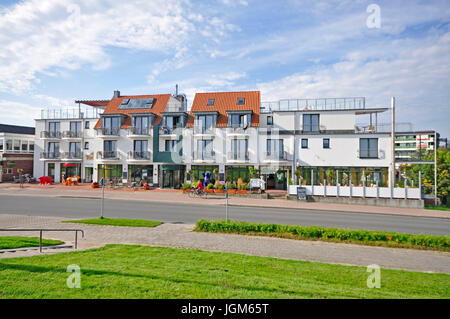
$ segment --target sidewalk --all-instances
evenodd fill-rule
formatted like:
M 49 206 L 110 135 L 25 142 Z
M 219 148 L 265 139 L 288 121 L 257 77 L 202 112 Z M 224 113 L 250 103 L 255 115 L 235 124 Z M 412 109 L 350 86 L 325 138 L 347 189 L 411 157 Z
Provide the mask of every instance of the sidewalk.
M 84 230 L 85 238 L 79 238 L 79 249 L 87 249 L 102 246 L 106 244 L 131 244 L 204 250 L 218 252 L 229 252 L 249 255 L 342 264 L 364 266 L 376 264 L 383 268 L 401 269 L 414 271 L 435 272 L 450 274 L 450 254 L 446 252 L 393 248 L 375 247 L 358 245 L 296 240 L 254 236 L 192 232 L 194 225 L 166 223 L 153 228 L 139 227 L 121 227 L 63 223 L 59 222 L 68 218 L 50 217 L 42 217 L 19 215 L 0 215 L 0 223 L 5 228 L 28 228 L 35 227 L 63 229 L 75 228 Z M 41 254 L 36 250 L 23 251 L 12 253 L 1 253 L 0 258 L 9 258 L 42 255 L 71 250 L 66 248 L 65 250 L 46 250 Z M 62 240 L 69 244 L 73 243 L 74 238 L 73 233 L 44 231 L 44 238 L 57 239 Z M 13 235 L 36 236 L 36 233 L 17 233 Z M 0 235 L 11 235 L 3 231 Z
M 385 207 L 328 203 L 305 202 L 292 200 L 278 199 L 260 199 L 230 196 L 228 204 L 232 205 L 294 209 L 317 210 L 363 213 L 369 213 L 425 217 L 450 218 L 450 212 L 444 211 L 422 209 L 402 208 Z M 211 205 L 225 205 L 225 200 L 223 196 L 216 194 L 211 194 L 206 198 L 192 198 L 178 190 L 166 190 L 156 189 L 145 191 L 140 189 L 135 191 L 128 189 L 117 189 L 105 188 L 105 198 L 110 199 L 151 201 L 162 202 L 173 202 L 190 204 Z M 71 186 L 57 185 L 26 185 L 21 189 L 18 184 L 0 184 L 0 195 L 4 194 L 18 196 L 29 195 L 27 196 L 76 197 L 101 198 L 102 192 L 102 188 L 93 189 L 88 185 Z

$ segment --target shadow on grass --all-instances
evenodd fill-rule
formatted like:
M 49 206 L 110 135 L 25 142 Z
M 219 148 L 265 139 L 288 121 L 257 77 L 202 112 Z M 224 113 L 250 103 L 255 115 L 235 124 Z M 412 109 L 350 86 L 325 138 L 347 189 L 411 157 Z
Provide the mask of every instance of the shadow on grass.
M 189 284 L 208 287 L 219 287 L 230 289 L 244 289 L 250 291 L 283 294 L 293 294 L 297 296 L 303 295 L 309 297 L 313 296 L 310 292 L 306 292 L 290 290 L 265 288 L 261 287 L 235 285 L 231 284 L 227 280 L 226 284 L 201 281 L 167 277 L 148 274 L 139 274 L 127 273 L 103 270 L 96 270 L 81 268 L 81 275 L 104 276 L 115 276 L 146 279 L 167 281 L 178 284 Z M 12 270 L 24 271 L 34 273 L 56 273 L 67 274 L 66 268 L 58 267 L 49 267 L 30 265 L 25 265 L 11 264 L 0 261 L 0 271 L 13 269 Z

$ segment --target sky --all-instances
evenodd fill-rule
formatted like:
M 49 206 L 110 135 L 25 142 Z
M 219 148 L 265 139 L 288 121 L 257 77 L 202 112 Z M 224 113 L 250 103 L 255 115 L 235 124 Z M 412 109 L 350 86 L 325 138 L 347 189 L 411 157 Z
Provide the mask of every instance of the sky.
M 40 109 L 68 108 L 75 107 L 74 101 L 80 99 L 110 99 L 117 88 L 124 95 L 173 93 L 176 83 L 191 103 L 196 92 L 251 90 L 260 90 L 262 102 L 289 98 L 366 97 L 366 107 L 389 107 L 391 95 L 396 97 L 396 117 L 398 122 L 412 123 L 415 130 L 429 129 L 439 131 L 442 137 L 450 137 L 450 1 L 426 1 L 300 0 L 296 1 L 224 0 L 208 1 L 186 0 L 30 0 L 22 1 L 0 0 L 0 123 L 34 126 L 34 119 L 40 117 Z

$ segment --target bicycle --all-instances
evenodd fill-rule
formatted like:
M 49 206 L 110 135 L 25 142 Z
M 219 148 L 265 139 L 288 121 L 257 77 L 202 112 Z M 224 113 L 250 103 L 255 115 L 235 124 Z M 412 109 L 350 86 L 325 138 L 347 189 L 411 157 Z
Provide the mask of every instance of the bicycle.
M 203 189 L 199 191 L 194 187 L 193 187 L 189 193 L 188 192 L 189 196 L 189 197 L 193 198 L 198 197 L 203 198 L 207 196 L 207 194 L 204 189 Z

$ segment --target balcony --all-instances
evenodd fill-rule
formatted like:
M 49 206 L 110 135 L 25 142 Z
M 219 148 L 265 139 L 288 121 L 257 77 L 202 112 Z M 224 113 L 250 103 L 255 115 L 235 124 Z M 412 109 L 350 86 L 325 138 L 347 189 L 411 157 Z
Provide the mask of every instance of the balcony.
M 64 160 L 81 160 L 82 158 L 82 153 L 81 151 L 77 151 L 75 152 L 62 152 L 61 155 L 61 159 Z
M 135 152 L 132 151 L 128 152 L 128 160 L 145 161 L 147 161 L 151 160 L 151 153 L 147 151 L 141 151 Z
M 130 127 L 128 130 L 128 137 L 149 137 L 151 133 L 151 127 Z
M 264 161 L 271 161 L 269 162 L 276 161 L 274 162 L 281 161 L 287 161 L 291 159 L 291 156 L 285 151 L 283 152 L 264 152 Z
M 317 134 L 324 133 L 327 129 L 327 127 L 323 125 L 316 125 L 318 126 L 312 125 L 304 125 L 300 127 L 302 134 L 307 134 L 305 135 L 312 134 Z
M 354 110 L 365 109 L 365 97 L 347 97 L 345 98 L 330 98 L 308 99 L 285 99 L 273 102 L 261 102 L 261 113 L 269 113 L 275 111 L 292 111 L 315 110 Z
M 61 137 L 61 132 L 59 131 L 41 131 L 40 136 L 41 139 L 60 139 Z
M 101 108 L 94 107 L 96 108 L 88 108 L 82 109 L 78 108 L 62 109 L 41 109 L 41 119 L 94 119 L 99 118 L 103 111 Z
M 239 126 L 233 126 L 227 128 L 227 135 L 238 135 L 243 136 L 241 135 L 249 136 L 248 126 L 243 127 Z
M 210 135 L 214 136 L 215 134 L 215 126 L 209 127 L 208 128 L 203 126 L 194 126 L 194 134 L 197 135 Z
M 159 132 L 160 136 L 166 135 L 170 136 L 171 135 L 175 135 L 176 128 L 172 127 L 165 126 L 161 126 L 159 129 Z
M 240 151 L 239 153 L 235 152 L 228 152 L 227 156 L 227 160 L 229 161 L 236 162 L 248 162 L 249 160 L 249 152 L 241 153 Z
M 377 150 L 379 151 L 371 150 L 364 150 L 362 153 L 358 148 L 357 153 L 357 157 L 360 159 L 385 159 L 385 151 L 383 150 Z
M 62 135 L 62 138 L 65 139 L 81 139 L 82 135 L 82 132 L 78 131 L 64 131 Z
M 204 152 L 196 151 L 198 152 L 193 152 L 193 160 L 197 162 L 214 162 L 215 160 L 215 152 L 213 151 L 208 152 Z
M 97 131 L 97 136 L 100 137 L 104 138 L 111 137 L 119 137 L 120 133 L 120 128 L 98 128 Z
M 61 153 L 59 152 L 44 152 L 40 153 L 40 159 L 43 160 L 57 160 L 61 159 Z
M 100 151 L 98 152 L 97 153 L 97 159 L 100 160 L 119 160 L 119 153 L 116 151 L 110 151 L 104 152 Z

